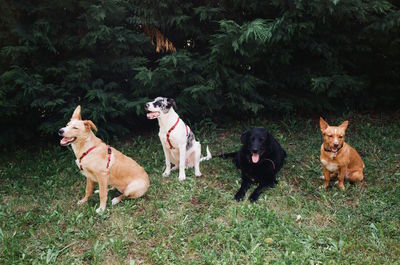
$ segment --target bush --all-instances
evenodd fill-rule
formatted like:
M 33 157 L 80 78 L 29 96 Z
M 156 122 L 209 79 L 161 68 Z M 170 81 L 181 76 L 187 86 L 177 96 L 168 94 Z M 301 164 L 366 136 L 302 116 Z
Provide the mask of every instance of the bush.
M 400 13 L 398 4 L 387 1 L 334 0 L 330 1 L 215 1 L 163 1 L 131 1 L 121 0 L 99 1 L 6 1 L 0 3 L 0 126 L 5 129 L 0 134 L 2 144 L 12 143 L 13 139 L 29 138 L 40 134 L 45 137 L 52 135 L 70 116 L 77 103 L 83 106 L 84 116 L 97 123 L 103 135 L 111 134 L 119 135 L 135 129 L 143 118 L 143 102 L 160 95 L 176 98 L 180 113 L 193 120 L 224 117 L 243 118 L 243 113 L 319 112 L 387 108 L 394 109 L 400 97 L 399 83 L 400 61 Z

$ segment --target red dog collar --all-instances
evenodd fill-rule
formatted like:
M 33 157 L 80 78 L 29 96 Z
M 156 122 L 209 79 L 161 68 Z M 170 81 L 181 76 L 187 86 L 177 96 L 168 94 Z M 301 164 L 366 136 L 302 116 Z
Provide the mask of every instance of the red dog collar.
M 79 159 L 79 164 L 80 170 L 83 170 L 83 168 L 81 164 L 81 160 L 87 155 L 94 149 L 96 148 L 96 146 L 92 146 L 94 147 L 89 148 L 86 152 L 85 151 Z
M 171 149 L 175 149 L 174 148 L 171 143 L 169 138 L 170 134 L 175 128 L 179 122 L 180 120 L 179 116 L 177 120 L 175 123 L 168 131 L 166 137 L 167 137 L 167 141 L 169 145 L 170 150 Z M 186 131 L 186 138 L 188 135 L 188 131 L 189 129 L 187 125 L 185 123 Z
M 107 146 L 108 150 L 107 151 L 108 155 L 108 159 L 106 168 L 108 169 L 110 164 L 111 159 L 111 155 L 112 151 L 111 147 L 109 145 Z
M 81 160 L 87 155 L 94 149 L 96 148 L 96 146 L 92 146 L 94 147 L 89 148 L 86 152 L 85 151 L 79 159 L 79 166 L 80 170 L 83 170 L 83 168 L 81 164 Z M 111 159 L 111 155 L 112 151 L 111 147 L 108 144 L 107 148 L 107 152 L 108 156 L 107 164 L 106 168 L 108 169 L 110 164 Z

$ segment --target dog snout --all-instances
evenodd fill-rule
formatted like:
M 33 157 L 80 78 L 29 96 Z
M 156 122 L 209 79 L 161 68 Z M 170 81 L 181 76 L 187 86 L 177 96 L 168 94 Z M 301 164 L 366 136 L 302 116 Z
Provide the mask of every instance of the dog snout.
M 58 131 L 59 136 L 63 136 L 64 132 L 64 129 L 63 128 Z
M 148 109 L 150 106 L 149 102 L 148 104 L 147 102 L 145 105 L 145 110 L 149 110 Z
M 333 147 L 334 146 L 336 148 L 340 145 L 338 143 L 334 143 Z
M 258 148 L 252 148 L 251 151 L 253 153 L 258 153 L 259 149 L 258 151 Z

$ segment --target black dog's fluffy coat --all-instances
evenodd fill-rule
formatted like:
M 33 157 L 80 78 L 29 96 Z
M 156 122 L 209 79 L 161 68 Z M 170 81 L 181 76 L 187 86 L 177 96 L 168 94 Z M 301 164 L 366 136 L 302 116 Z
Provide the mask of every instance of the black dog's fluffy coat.
M 249 200 L 253 202 L 257 201 L 260 195 L 265 188 L 274 186 L 277 182 L 276 175 L 283 166 L 286 153 L 275 138 L 266 130 L 262 128 L 254 128 L 242 134 L 241 141 L 243 145 L 238 152 L 219 155 L 219 157 L 227 158 L 228 157 L 233 157 L 233 160 L 237 168 L 241 170 L 242 183 L 240 188 L 234 197 L 238 201 L 243 199 L 247 191 L 253 183 L 258 183 L 257 187 L 250 196 Z

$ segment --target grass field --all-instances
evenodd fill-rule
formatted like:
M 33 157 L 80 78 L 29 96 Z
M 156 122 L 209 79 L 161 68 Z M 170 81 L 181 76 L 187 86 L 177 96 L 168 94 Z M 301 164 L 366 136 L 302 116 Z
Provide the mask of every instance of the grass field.
M 20 150 L 10 153 L 4 150 L 0 157 L 0 264 L 261 264 L 400 264 L 400 143 L 400 120 L 381 116 L 355 116 L 351 117 L 346 140 L 360 152 L 366 165 L 366 181 L 358 185 L 347 184 L 344 193 L 332 184 L 328 190 L 321 189 L 322 181 L 319 177 L 322 173 L 319 161 L 321 138 L 317 120 L 287 119 L 277 122 L 255 120 L 219 128 L 207 123 L 192 128 L 203 145 L 203 154 L 207 143 L 214 154 L 238 149 L 240 133 L 252 126 L 264 126 L 274 134 L 288 153 L 287 161 L 279 176 L 279 185 L 263 193 L 257 203 L 251 204 L 247 199 L 239 203 L 232 199 L 240 184 L 239 173 L 230 161 L 214 158 L 201 164 L 202 177 L 194 177 L 193 169 L 187 170 L 187 179 L 182 183 L 178 181 L 177 170 L 168 178 L 161 178 L 165 163 L 156 131 L 146 136 L 137 136 L 130 140 L 111 144 L 139 162 L 149 173 L 151 186 L 146 196 L 136 200 L 125 200 L 115 207 L 110 206 L 114 192 L 110 192 L 106 211 L 102 216 L 95 213 L 100 200 L 96 193 L 87 204 L 78 207 L 76 203 L 84 194 L 85 180 L 74 163 L 74 156 L 70 149 L 58 146 L 58 142 L 32 150 Z M 344 120 L 330 118 L 328 122 L 335 124 Z

